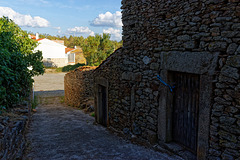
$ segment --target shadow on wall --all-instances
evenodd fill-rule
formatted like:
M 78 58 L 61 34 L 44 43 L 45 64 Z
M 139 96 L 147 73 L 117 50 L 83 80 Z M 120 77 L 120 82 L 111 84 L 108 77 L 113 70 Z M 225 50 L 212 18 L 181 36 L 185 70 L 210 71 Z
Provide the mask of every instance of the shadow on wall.
M 43 60 L 43 65 L 46 67 L 57 67 L 57 66 L 53 61 L 49 60 Z

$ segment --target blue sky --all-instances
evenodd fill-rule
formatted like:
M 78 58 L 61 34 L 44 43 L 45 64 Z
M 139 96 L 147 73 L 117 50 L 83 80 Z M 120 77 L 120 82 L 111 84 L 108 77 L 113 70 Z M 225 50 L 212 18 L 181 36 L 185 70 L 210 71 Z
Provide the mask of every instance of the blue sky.
M 51 35 L 70 36 L 68 35 L 82 36 L 86 37 L 90 35 L 106 33 L 110 33 L 113 40 L 121 40 L 122 25 L 121 18 L 121 0 L 0 0 L 0 17 L 7 16 L 12 19 L 24 30 L 35 32 L 46 33 Z

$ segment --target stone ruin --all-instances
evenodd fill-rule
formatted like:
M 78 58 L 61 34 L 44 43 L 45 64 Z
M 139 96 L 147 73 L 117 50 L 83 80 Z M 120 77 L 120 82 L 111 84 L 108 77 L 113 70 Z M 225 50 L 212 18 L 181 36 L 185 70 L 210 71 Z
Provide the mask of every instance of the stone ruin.
M 236 159 L 240 157 L 240 4 L 239 0 L 173 0 L 122 0 L 123 40 L 123 47 L 111 55 L 93 72 L 94 86 L 93 85 L 96 121 L 101 124 L 111 129 L 124 134 L 127 138 L 140 142 L 147 142 L 153 145 L 157 144 L 180 155 L 186 159 L 194 157 L 193 159 Z

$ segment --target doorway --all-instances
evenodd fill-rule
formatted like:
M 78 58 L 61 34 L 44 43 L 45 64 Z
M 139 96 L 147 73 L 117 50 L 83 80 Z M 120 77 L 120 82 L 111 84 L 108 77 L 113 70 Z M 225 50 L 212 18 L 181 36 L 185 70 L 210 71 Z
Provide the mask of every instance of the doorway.
M 196 74 L 183 73 L 179 72 L 169 72 L 170 80 L 175 86 L 175 88 L 173 92 L 173 99 L 172 122 L 172 140 L 177 143 L 183 146 L 192 152 L 196 154 L 197 150 L 198 129 L 199 105 L 199 98 L 200 76 Z
M 102 124 L 102 125 L 107 127 L 107 116 L 108 118 L 107 114 L 108 112 L 107 105 L 107 90 L 105 86 L 99 85 L 98 86 L 98 123 Z

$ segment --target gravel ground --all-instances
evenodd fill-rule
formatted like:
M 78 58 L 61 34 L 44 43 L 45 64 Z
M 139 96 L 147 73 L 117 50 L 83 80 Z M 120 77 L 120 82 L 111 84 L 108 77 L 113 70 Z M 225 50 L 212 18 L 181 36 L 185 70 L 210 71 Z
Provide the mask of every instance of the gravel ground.
M 47 74 L 42 77 L 36 77 L 36 86 L 39 100 L 39 104 L 37 108 L 37 112 L 33 115 L 29 131 L 26 136 L 30 142 L 27 153 L 24 159 L 39 160 L 87 160 L 91 159 L 102 160 L 107 160 L 111 159 L 118 160 L 173 160 L 182 159 L 176 156 L 158 152 L 147 148 L 130 143 L 110 132 L 103 126 L 94 124 L 94 118 L 84 113 L 80 110 L 65 105 L 61 103 L 62 99 L 59 95 L 61 85 L 56 83 L 60 80 L 59 76 L 63 76 L 63 74 Z M 39 92 L 41 90 L 46 90 L 48 86 L 52 91 Z M 50 79 L 52 83 L 48 83 Z M 54 86 L 59 86 L 56 88 L 52 87 Z M 45 86 L 42 89 L 41 86 Z
M 44 73 L 46 74 L 34 77 L 34 87 L 35 95 L 38 96 L 42 96 L 46 97 L 53 96 L 64 96 L 64 75 L 67 73 Z
M 34 90 L 37 91 L 49 91 L 60 90 L 64 90 L 64 75 L 67 73 L 44 73 L 46 74 L 34 77 L 35 82 L 34 83 Z

